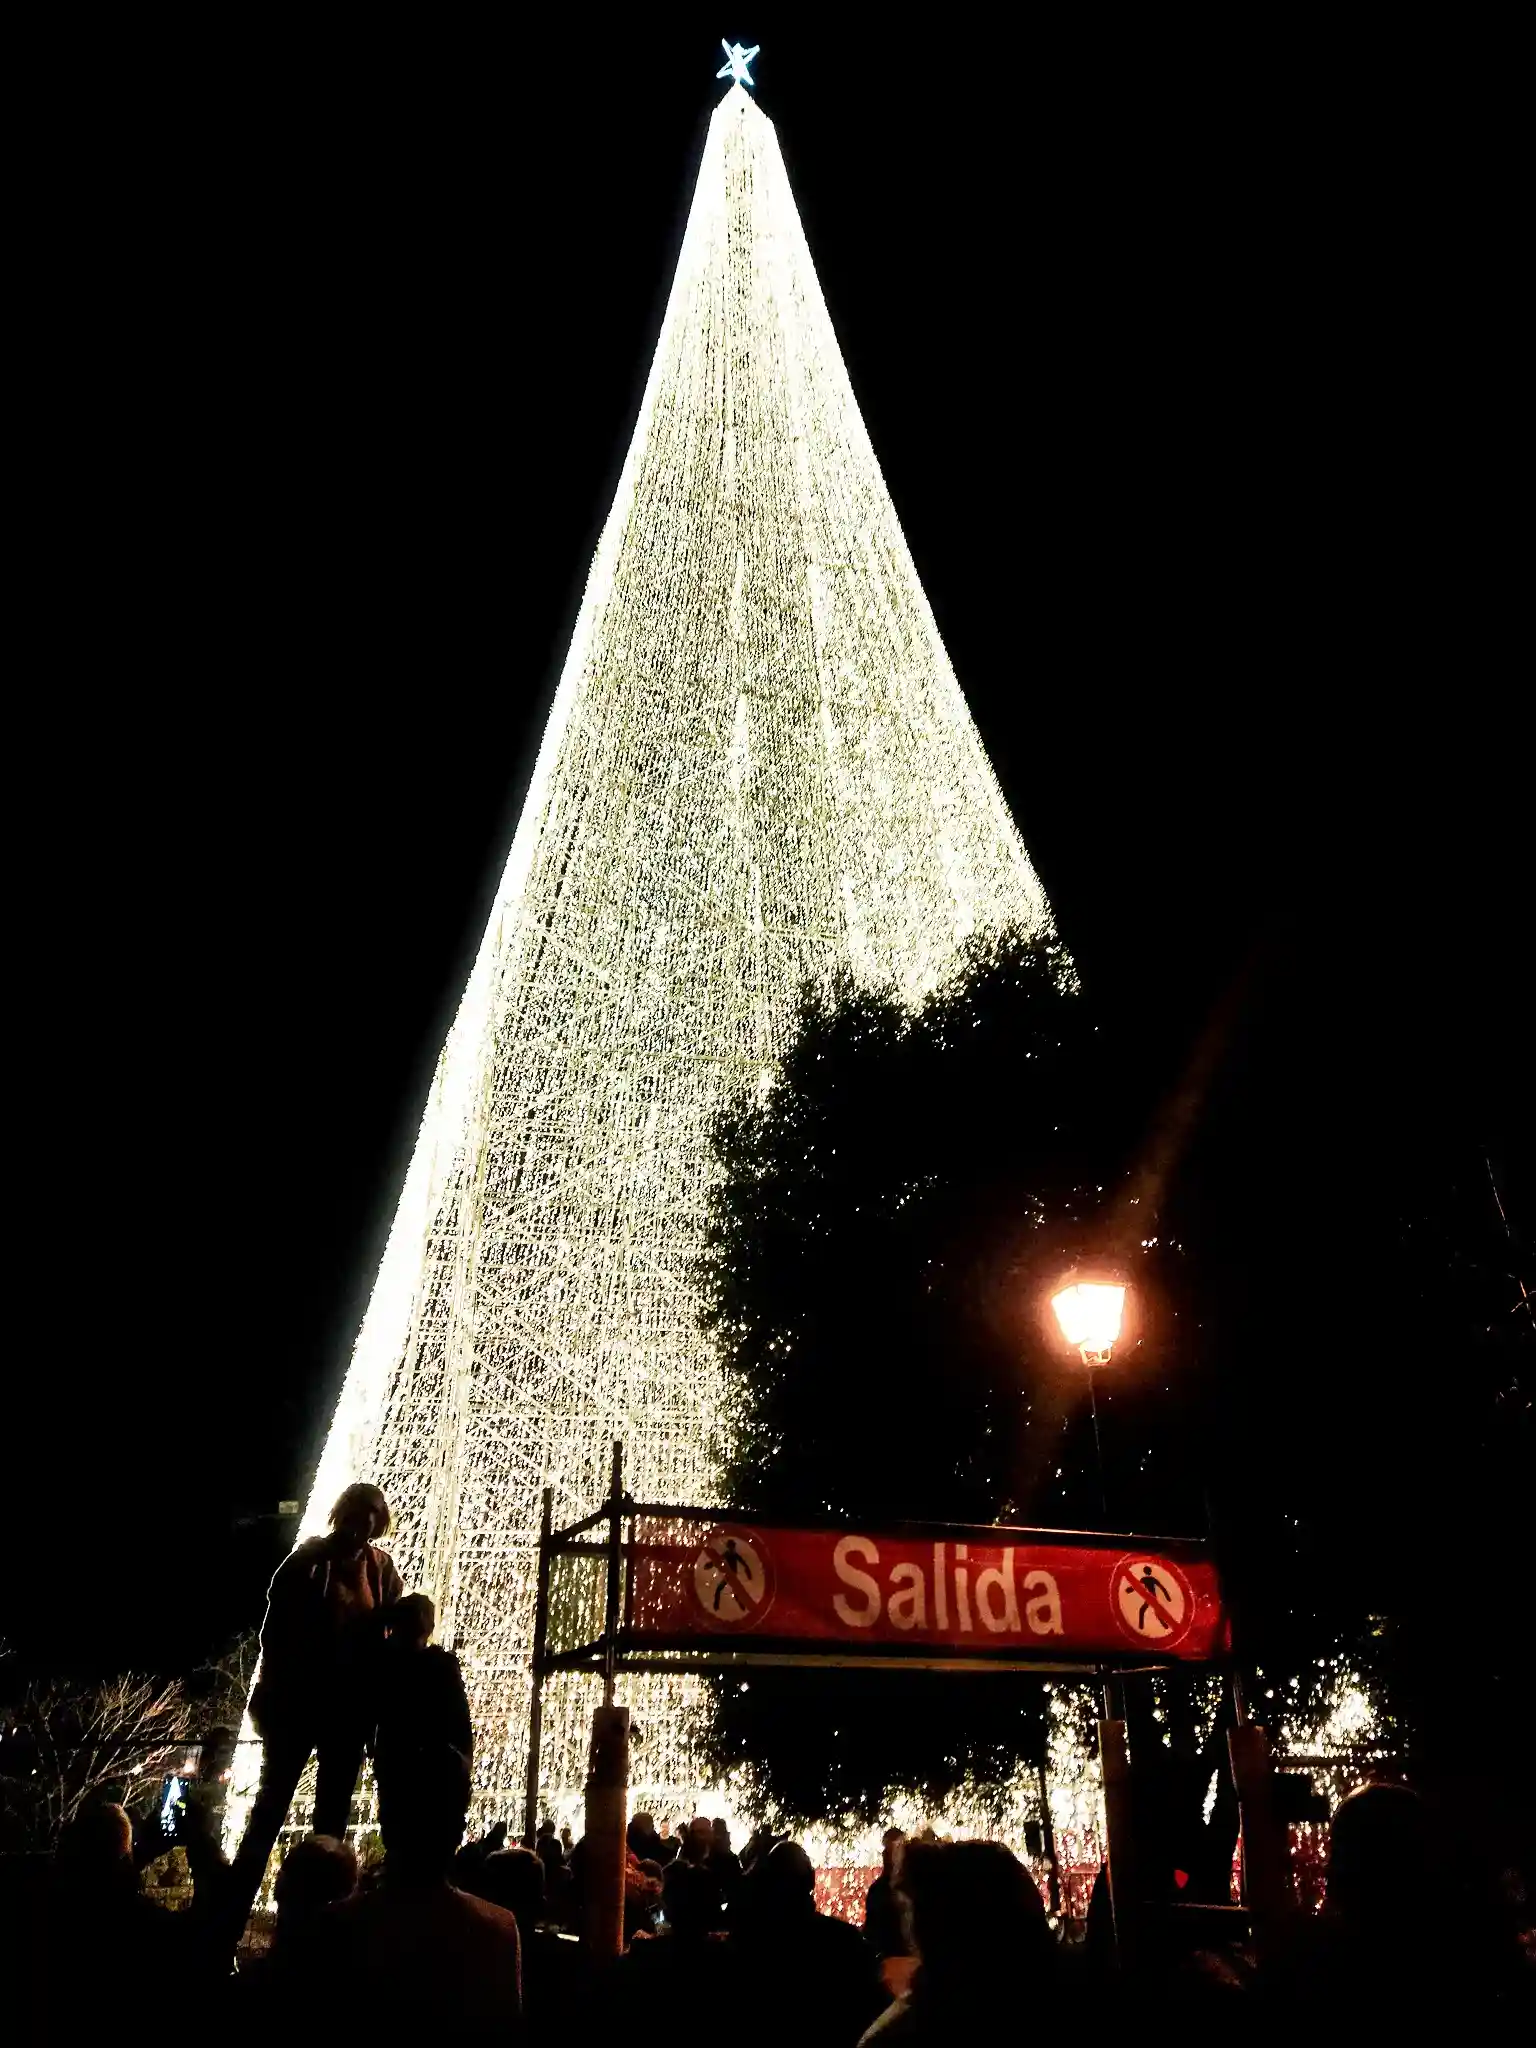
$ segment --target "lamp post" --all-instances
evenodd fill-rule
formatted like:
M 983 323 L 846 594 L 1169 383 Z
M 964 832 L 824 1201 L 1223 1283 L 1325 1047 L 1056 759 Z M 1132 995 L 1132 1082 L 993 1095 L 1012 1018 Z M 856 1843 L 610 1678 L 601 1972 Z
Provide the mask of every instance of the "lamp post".
M 1097 1411 L 1095 1371 L 1108 1363 L 1122 1328 L 1126 1290 L 1124 1281 L 1109 1274 L 1092 1275 L 1076 1270 L 1068 1274 L 1052 1297 L 1051 1304 L 1066 1343 L 1078 1352 L 1088 1374 L 1091 1411 L 1103 1517 L 1108 1522 L 1107 1494 Z
M 1050 1301 L 1065 1342 L 1078 1351 L 1088 1371 L 1101 1500 L 1105 1522 L 1108 1516 L 1093 1374 L 1095 1368 L 1108 1362 L 1122 1325 L 1126 1286 L 1109 1273 L 1092 1273 L 1075 1269 L 1060 1282 Z M 1059 1917 L 1061 1910 L 1060 1882 L 1044 1743 L 1036 1763 L 1043 1849 L 1047 1866 L 1051 1911 Z
M 1098 1731 L 1104 1798 L 1106 1856 L 1116 1944 L 1122 1963 L 1134 1954 L 1136 1935 L 1134 1903 L 1138 1890 L 1130 1803 L 1129 1756 L 1119 1681 L 1103 1671 L 1103 1714 Z M 1065 1342 L 1078 1353 L 1088 1376 L 1103 1521 L 1108 1525 L 1107 1493 L 1096 1400 L 1096 1371 L 1108 1363 L 1122 1329 L 1126 1290 L 1124 1279 L 1112 1271 L 1075 1269 L 1065 1276 L 1050 1301 Z

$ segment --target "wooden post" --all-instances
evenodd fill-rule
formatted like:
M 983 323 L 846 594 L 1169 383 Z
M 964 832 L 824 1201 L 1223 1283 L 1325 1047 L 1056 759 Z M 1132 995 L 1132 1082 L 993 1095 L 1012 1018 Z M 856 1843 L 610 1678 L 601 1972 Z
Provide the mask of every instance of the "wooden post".
M 1140 1915 L 1126 1722 L 1123 1718 L 1104 1718 L 1097 1724 L 1106 1821 L 1106 1849 L 1117 1961 L 1124 1970 L 1135 1958 Z
M 583 1945 L 593 1957 L 614 1957 L 623 1950 L 625 1866 L 629 1743 L 629 1708 L 605 1705 L 594 1710 L 585 1806 Z
M 1290 1905 L 1288 1850 L 1285 1831 L 1276 1814 L 1270 1746 L 1266 1729 L 1247 1722 L 1228 1731 L 1228 1747 L 1241 1816 L 1243 1901 L 1251 1917 L 1256 1951 L 1261 1961 Z

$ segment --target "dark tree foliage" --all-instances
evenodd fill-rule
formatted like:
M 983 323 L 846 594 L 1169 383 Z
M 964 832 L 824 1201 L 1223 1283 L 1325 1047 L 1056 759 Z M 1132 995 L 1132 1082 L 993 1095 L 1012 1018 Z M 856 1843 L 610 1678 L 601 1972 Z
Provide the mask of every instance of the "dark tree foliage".
M 1406 1120 L 1400 1131 L 1350 1131 L 1346 1162 L 1367 1161 L 1369 1172 L 1297 1179 L 1277 1172 L 1271 1203 L 1241 1219 L 1247 1247 L 1218 1201 L 1231 1169 L 1221 1158 L 1200 1158 L 1187 1202 L 1208 1279 L 1221 1439 L 1242 1486 L 1227 1517 L 1229 1562 L 1242 1586 L 1245 1637 L 1267 1672 L 1307 1677 L 1320 1650 L 1344 1649 L 1389 1703 L 1412 1764 L 1442 1779 L 1493 1768 L 1507 1788 L 1519 1777 L 1536 1822 L 1536 1790 L 1524 1755 L 1492 1740 L 1523 1713 L 1528 1659 L 1521 1631 L 1509 1624 L 1525 1603 L 1536 1456 L 1530 1391 L 1536 1370 L 1530 1243 L 1500 1218 L 1488 1153 L 1459 1137 L 1454 1143 Z M 1272 1216 L 1283 1204 L 1302 1219 L 1300 1251 Z
M 1529 1654 L 1519 1624 L 1528 1576 L 1530 1503 L 1536 1483 L 1529 1394 L 1536 1374 L 1529 1117 L 1497 1035 L 1511 1023 L 1507 1004 L 1460 1009 L 1473 922 L 1424 923 L 1422 902 L 1384 890 L 1369 901 L 1363 923 L 1298 920 L 1249 994 L 1200 1110 L 1166 1213 L 1190 1253 L 1188 1281 L 1198 1303 L 1225 1573 L 1240 1597 L 1240 1646 L 1277 1686 L 1341 1648 L 1384 1689 L 1421 1783 L 1484 1783 L 1468 1809 L 1524 1816 L 1536 1841 L 1536 1786 L 1526 1746 L 1503 1738 L 1524 1712 Z M 1369 1011 L 1332 1000 L 1363 939 L 1381 1001 Z
M 1278 974 L 1217 1003 L 1209 1025 L 1159 1017 L 1156 999 L 1097 1013 L 1058 950 L 1012 938 L 973 952 L 953 981 L 914 1013 L 866 991 L 808 1000 L 777 1086 L 733 1106 L 715 1136 L 721 1168 L 705 1262 L 707 1317 L 731 1374 L 737 1432 L 726 1462 L 730 1501 L 790 1521 L 972 1520 L 1185 1533 L 1213 1525 L 1246 1660 L 1302 1712 L 1326 1657 L 1344 1651 L 1392 1701 L 1416 1758 L 1454 1775 L 1521 1695 L 1524 1631 L 1510 1626 L 1527 1576 L 1535 1288 L 1517 1146 L 1489 1154 L 1507 1182 L 1501 1223 L 1483 1146 L 1464 1120 L 1425 1116 L 1412 1038 L 1393 1015 L 1307 1056 L 1331 954 L 1320 932 L 1315 959 L 1299 939 Z M 718 1688 L 715 1740 L 722 1763 L 753 1759 L 790 1811 L 873 1811 L 884 1785 L 946 1790 L 969 1772 L 991 1776 L 1038 1742 L 1038 1687 L 1027 1681 L 795 1671 Z M 1046 1304 L 1051 1284 L 1075 1256 L 1111 1253 L 1131 1264 L 1135 1318 L 1098 1386 L 1108 1510 L 1102 1506 L 1082 1366 L 1064 1355 Z
M 1137 1261 L 1139 1318 L 1105 1380 L 1101 1411 L 1111 1525 L 1182 1531 L 1200 1527 L 1200 1499 L 1190 1466 L 1193 1363 L 1179 1352 L 1178 1260 L 1161 1241 L 1131 1166 L 1155 1105 L 1139 1060 L 1091 1012 L 1059 947 L 1010 937 L 972 951 L 959 974 L 913 1013 L 889 997 L 852 989 L 805 1001 L 797 1035 L 771 1093 L 739 1101 L 720 1121 L 715 1147 L 725 1175 L 715 1197 L 706 1257 L 707 1319 L 729 1366 L 736 1433 L 726 1459 L 729 1500 L 788 1520 L 1020 1522 L 1040 1526 L 1104 1526 L 1083 1369 L 1062 1347 L 1047 1303 L 1051 1285 L 1075 1257 L 1114 1250 Z M 721 1761 L 756 1759 L 787 1808 L 809 1815 L 848 1808 L 873 1814 L 882 1786 L 905 1784 L 940 1796 L 969 1771 L 992 1776 L 1038 1746 L 1040 1685 L 1028 1680 L 797 1671 L 720 1682 L 715 1732 Z

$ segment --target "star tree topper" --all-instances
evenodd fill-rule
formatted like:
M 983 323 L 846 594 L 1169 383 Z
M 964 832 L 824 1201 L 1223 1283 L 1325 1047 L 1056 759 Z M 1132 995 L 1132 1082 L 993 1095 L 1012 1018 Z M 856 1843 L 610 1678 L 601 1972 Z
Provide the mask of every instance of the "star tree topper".
M 727 61 L 716 74 L 720 80 L 729 77 L 734 83 L 753 88 L 754 82 L 748 68 L 759 54 L 760 46 L 753 46 L 748 50 L 738 43 L 730 45 L 722 37 L 721 46 L 726 55 Z

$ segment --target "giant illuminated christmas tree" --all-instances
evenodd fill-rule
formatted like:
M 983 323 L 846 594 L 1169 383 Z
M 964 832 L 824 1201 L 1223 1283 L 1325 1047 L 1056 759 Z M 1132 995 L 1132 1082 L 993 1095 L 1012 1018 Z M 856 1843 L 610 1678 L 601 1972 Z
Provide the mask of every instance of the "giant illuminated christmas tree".
M 628 1484 L 642 1500 L 710 1501 L 712 1435 L 723 1426 L 718 1363 L 698 1329 L 692 1276 L 710 1179 L 710 1123 L 725 1097 L 772 1074 L 802 986 L 840 970 L 917 995 L 943 978 L 968 934 L 1008 923 L 1039 930 L 1049 912 L 956 684 L 886 491 L 824 305 L 771 123 L 735 82 L 713 115 L 668 307 L 630 449 L 596 556 L 495 908 L 441 1059 L 391 1234 L 314 1486 L 306 1531 L 351 1478 L 376 1479 L 396 1509 L 395 1554 L 407 1583 L 431 1591 L 460 1649 L 476 1721 L 479 1809 L 516 1812 L 523 1768 L 540 1489 L 554 1485 L 557 1520 L 588 1512 L 606 1492 L 610 1440 L 623 1440 Z M 657 1798 L 691 1795 L 689 1681 L 629 1696 L 647 1737 L 635 1770 Z M 581 1786 L 590 1702 L 573 1679 L 545 1707 L 545 1786 L 556 1798 Z

